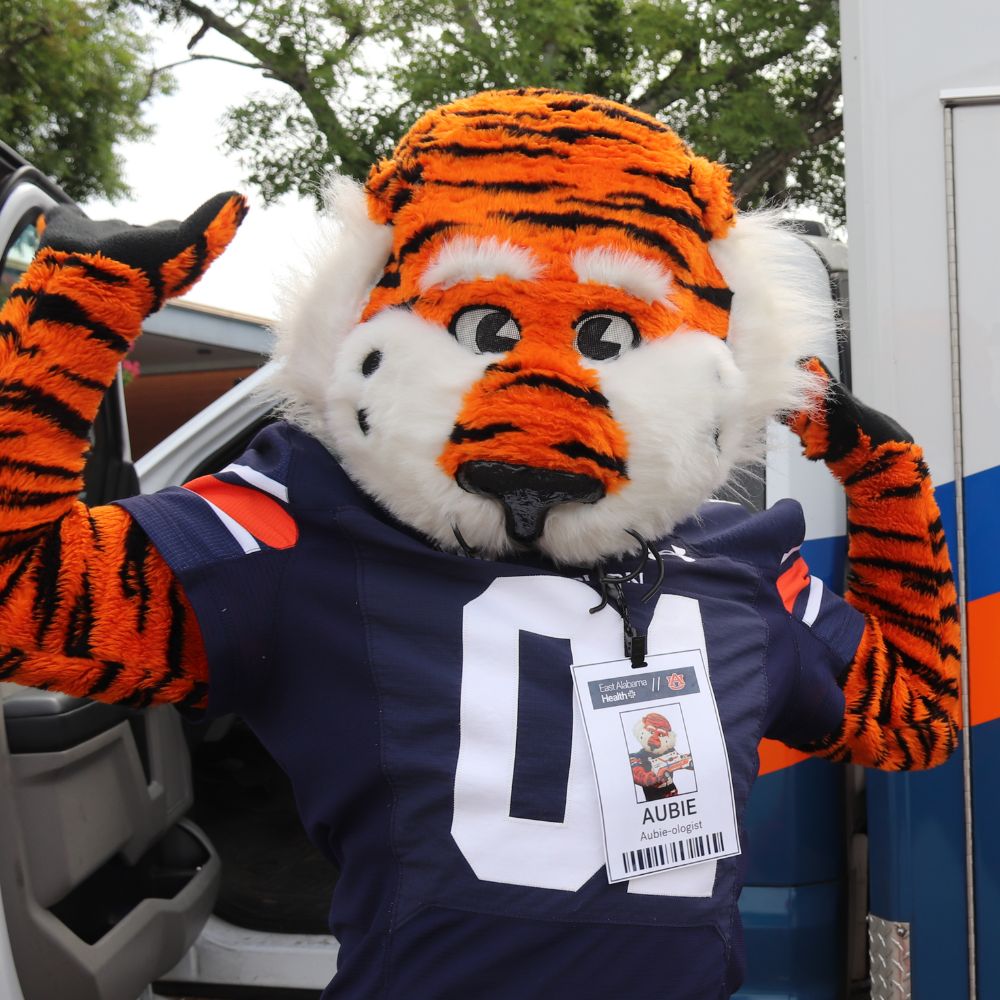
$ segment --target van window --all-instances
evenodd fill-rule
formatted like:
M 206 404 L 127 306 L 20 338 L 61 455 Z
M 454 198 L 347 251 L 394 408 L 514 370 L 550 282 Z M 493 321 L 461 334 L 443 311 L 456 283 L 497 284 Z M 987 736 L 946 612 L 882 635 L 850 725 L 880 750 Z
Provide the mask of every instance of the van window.
M 37 211 L 31 211 L 15 229 L 13 237 L 6 249 L 2 261 L 2 273 L 0 273 L 0 307 L 5 303 L 12 289 L 29 265 L 38 247 L 41 238 L 37 225 L 40 215 Z

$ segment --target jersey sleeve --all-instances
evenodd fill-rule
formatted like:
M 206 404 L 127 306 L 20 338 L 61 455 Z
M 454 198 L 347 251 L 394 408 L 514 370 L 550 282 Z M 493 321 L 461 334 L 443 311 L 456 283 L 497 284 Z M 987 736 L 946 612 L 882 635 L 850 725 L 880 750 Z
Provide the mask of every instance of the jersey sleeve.
M 198 621 L 211 678 L 207 711 L 210 716 L 239 711 L 261 686 L 274 659 L 274 623 L 280 601 L 281 583 L 299 540 L 299 529 L 291 508 L 287 483 L 292 452 L 281 427 L 270 427 L 257 437 L 243 457 L 219 472 L 151 495 L 118 501 L 144 530 L 181 585 Z
M 843 687 L 844 676 L 858 649 L 865 626 L 864 616 L 809 571 L 808 565 L 798 546 L 784 555 L 774 584 L 783 609 L 792 657 L 797 664 L 794 679 L 766 734 L 796 748 L 822 739 L 841 725 L 845 710 Z

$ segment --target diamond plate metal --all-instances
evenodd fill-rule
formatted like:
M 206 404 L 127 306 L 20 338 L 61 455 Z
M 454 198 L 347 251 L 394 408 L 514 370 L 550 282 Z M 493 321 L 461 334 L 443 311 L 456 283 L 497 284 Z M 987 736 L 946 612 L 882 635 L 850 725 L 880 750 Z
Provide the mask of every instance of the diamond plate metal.
M 911 1000 L 910 924 L 891 921 L 869 914 L 869 937 L 871 1000 Z

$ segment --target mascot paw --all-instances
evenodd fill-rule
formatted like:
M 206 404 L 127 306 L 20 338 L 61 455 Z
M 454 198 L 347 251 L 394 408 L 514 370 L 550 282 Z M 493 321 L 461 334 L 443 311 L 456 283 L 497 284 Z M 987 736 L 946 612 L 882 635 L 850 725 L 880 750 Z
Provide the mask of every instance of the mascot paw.
M 861 402 L 841 383 L 836 379 L 820 359 L 813 357 L 801 361 L 802 366 L 816 377 L 816 398 L 813 407 L 790 415 L 786 421 L 791 430 L 799 437 L 807 458 L 831 463 L 840 461 L 861 446 L 866 454 L 889 442 L 912 443 L 913 438 L 893 419 Z
M 183 221 L 163 221 L 147 227 L 130 225 L 120 220 L 96 221 L 89 219 L 75 207 L 56 207 L 47 216 L 41 247 L 74 254 L 99 256 L 127 265 L 142 273 L 153 291 L 152 311 L 158 309 L 165 300 L 184 293 L 192 287 L 230 242 L 247 212 L 246 198 L 228 191 L 210 199 Z

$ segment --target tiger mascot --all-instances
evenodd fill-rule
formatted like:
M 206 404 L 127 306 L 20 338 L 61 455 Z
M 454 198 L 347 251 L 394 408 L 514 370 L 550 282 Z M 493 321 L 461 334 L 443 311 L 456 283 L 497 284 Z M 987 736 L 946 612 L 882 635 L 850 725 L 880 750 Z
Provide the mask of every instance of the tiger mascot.
M 78 501 L 89 426 L 117 366 L 149 313 L 191 286 L 231 239 L 246 209 L 240 196 L 220 195 L 185 221 L 143 229 L 53 212 L 41 249 L 2 312 L 0 678 L 128 705 L 172 702 L 193 713 L 240 713 L 292 778 L 303 821 L 314 842 L 342 868 L 330 911 L 340 967 L 324 998 L 599 998 L 649 995 L 648 955 L 676 955 L 656 995 L 693 1000 L 730 996 L 745 967 L 737 905 L 747 855 L 702 840 L 698 860 L 609 881 L 597 787 L 571 674 L 579 665 L 610 663 L 627 680 L 655 668 L 656 658 L 686 650 L 709 671 L 736 826 L 740 825 L 765 735 L 822 757 L 886 769 L 931 768 L 956 748 L 958 618 L 947 549 L 922 452 L 896 424 L 857 401 L 810 357 L 830 327 L 828 291 L 810 269 L 804 244 L 765 215 L 736 213 L 725 168 L 697 156 L 662 122 L 613 101 L 543 89 L 482 93 L 425 114 L 362 187 L 340 180 L 330 199 L 335 228 L 279 331 L 273 391 L 285 418 L 266 428 L 236 463 L 187 485 L 89 510 Z M 822 587 L 802 560 L 803 512 L 789 499 L 760 514 L 712 498 L 738 463 L 761 456 L 763 427 L 777 414 L 787 421 L 811 459 L 824 460 L 848 494 L 850 575 L 846 601 Z M 692 749 L 707 737 L 687 721 Z

